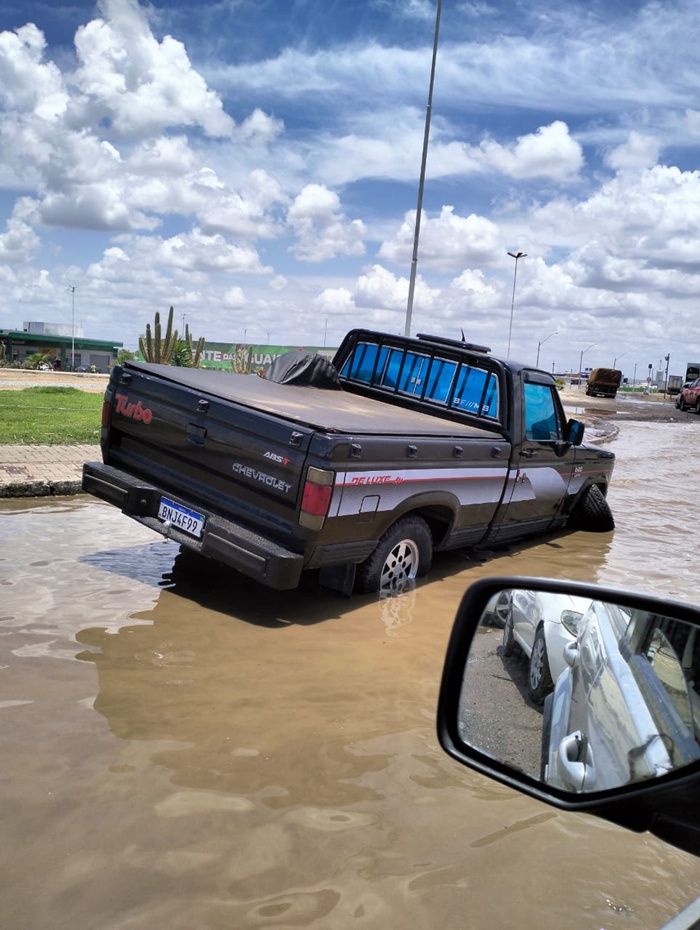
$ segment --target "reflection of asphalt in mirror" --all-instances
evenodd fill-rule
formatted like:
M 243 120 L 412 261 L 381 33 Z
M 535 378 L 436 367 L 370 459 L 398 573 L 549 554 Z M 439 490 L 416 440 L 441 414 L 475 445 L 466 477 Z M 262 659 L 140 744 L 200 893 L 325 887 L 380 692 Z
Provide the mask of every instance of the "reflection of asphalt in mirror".
M 521 653 L 507 658 L 503 655 L 502 630 L 499 626 L 481 625 L 471 649 L 460 704 L 460 727 L 465 741 L 495 758 L 503 760 L 536 778 L 540 772 L 542 733 L 542 709 L 532 702 L 528 693 L 528 665 Z

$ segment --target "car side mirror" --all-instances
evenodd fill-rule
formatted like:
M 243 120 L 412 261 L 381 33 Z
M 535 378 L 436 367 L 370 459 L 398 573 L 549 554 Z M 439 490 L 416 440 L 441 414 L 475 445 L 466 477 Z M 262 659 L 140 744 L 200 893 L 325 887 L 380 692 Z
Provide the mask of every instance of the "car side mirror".
M 539 800 L 565 810 L 590 812 L 636 831 L 647 830 L 685 850 L 700 855 L 700 807 L 693 802 L 700 777 L 700 611 L 694 607 L 636 593 L 553 579 L 507 577 L 482 579 L 468 589 L 458 611 L 447 652 L 438 706 L 438 737 L 444 750 L 460 762 Z
M 582 422 L 571 418 L 567 423 L 565 431 L 565 441 L 571 445 L 578 446 L 582 444 L 585 430 L 585 424 Z

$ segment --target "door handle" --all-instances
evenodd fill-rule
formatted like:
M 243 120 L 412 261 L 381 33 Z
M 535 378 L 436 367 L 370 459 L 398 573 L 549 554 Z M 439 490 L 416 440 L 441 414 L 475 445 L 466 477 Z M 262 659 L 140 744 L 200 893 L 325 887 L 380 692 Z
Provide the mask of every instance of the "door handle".
M 588 765 L 585 761 L 579 761 L 583 750 L 584 755 L 587 755 L 584 748 L 585 744 L 582 731 L 576 731 L 562 738 L 558 748 L 558 758 L 561 769 L 562 779 L 576 792 L 582 791 L 586 782 L 587 775 L 593 776 L 588 778 L 589 782 L 594 781 L 594 770 L 592 765 Z

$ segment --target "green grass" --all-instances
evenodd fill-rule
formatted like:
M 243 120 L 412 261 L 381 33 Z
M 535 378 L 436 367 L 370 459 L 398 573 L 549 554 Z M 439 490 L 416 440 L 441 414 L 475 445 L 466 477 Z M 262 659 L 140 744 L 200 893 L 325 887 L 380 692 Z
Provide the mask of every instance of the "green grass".
M 0 390 L 0 444 L 68 444 L 99 443 L 100 433 L 102 394 L 82 391 L 71 387 L 57 387 L 49 386 L 28 388 L 20 390 Z

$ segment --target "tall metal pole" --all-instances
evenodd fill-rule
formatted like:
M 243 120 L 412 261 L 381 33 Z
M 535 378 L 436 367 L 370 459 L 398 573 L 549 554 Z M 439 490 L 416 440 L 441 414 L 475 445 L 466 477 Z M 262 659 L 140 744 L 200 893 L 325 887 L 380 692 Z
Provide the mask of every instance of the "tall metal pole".
M 72 293 L 72 305 L 71 346 L 71 361 L 70 370 L 73 371 L 75 367 L 75 296 L 76 286 L 68 286 L 68 288 Z
M 586 349 L 582 350 L 580 354 L 579 367 L 578 390 L 580 390 L 582 379 L 582 367 L 583 355 L 597 344 L 590 344 Z
M 518 251 L 517 253 L 510 252 L 506 253 L 511 257 L 515 259 L 514 274 L 511 307 L 507 354 L 506 358 L 510 360 L 511 342 L 515 294 L 518 262 L 520 258 L 526 257 L 526 253 Z
M 430 80 L 428 100 L 426 111 L 422 156 L 417 203 L 417 207 L 412 258 L 410 274 L 404 336 L 410 336 L 411 324 L 417 267 L 421 217 L 429 138 L 432 106 L 432 102 L 438 42 L 442 0 L 437 0 L 437 5 Z

